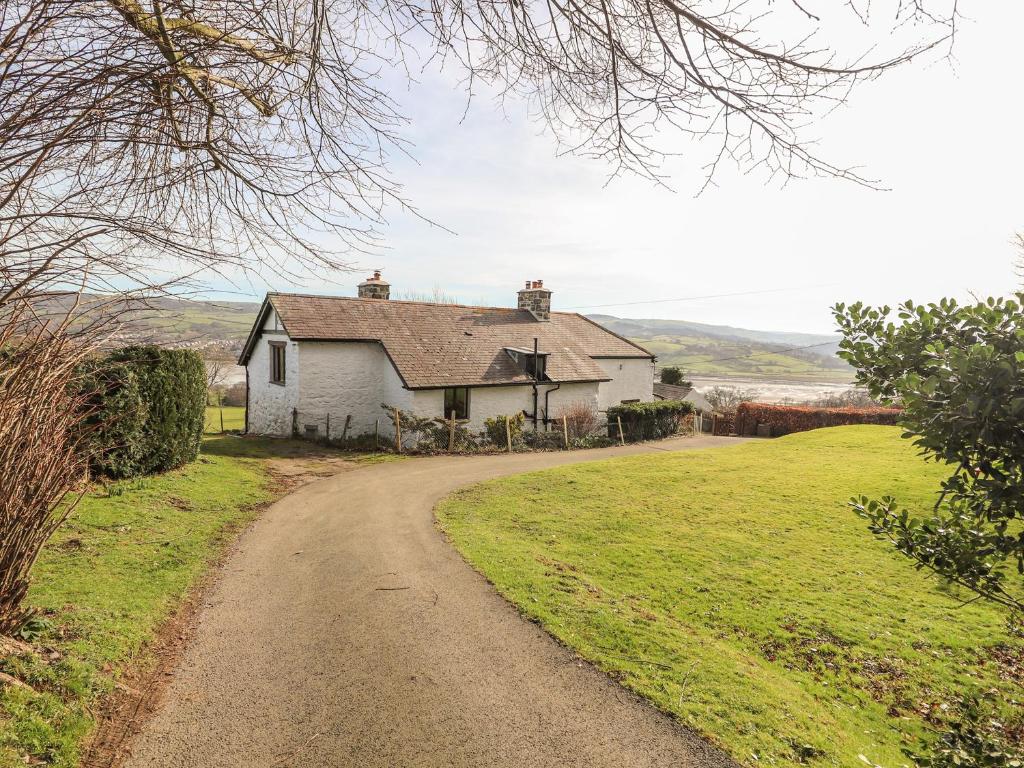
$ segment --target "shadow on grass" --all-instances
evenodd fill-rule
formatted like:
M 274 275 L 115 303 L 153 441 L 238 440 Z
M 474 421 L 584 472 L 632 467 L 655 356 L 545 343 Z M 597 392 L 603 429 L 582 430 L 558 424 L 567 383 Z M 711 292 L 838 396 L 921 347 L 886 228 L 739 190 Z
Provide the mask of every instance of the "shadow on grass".
M 383 461 L 402 458 L 386 452 L 376 453 L 362 451 L 346 450 L 302 440 L 246 436 L 232 434 L 204 435 L 201 451 L 203 455 L 238 458 L 271 459 L 275 458 L 290 459 L 342 459 L 365 462 L 370 461 Z

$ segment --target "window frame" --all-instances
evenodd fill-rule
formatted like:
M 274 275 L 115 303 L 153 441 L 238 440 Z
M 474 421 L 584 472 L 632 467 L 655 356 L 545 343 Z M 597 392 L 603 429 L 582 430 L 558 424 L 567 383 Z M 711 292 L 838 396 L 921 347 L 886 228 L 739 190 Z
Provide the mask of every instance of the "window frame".
M 469 420 L 471 411 L 471 398 L 470 394 L 471 388 L 467 386 L 465 387 L 447 387 L 442 389 L 443 412 L 443 416 L 446 420 L 450 419 L 452 410 L 456 412 L 455 420 Z M 459 414 L 457 394 L 460 390 L 464 391 L 464 409 L 462 414 Z M 454 409 L 449 406 L 449 393 L 451 393 L 452 404 L 454 404 Z
M 268 344 L 270 356 L 269 375 L 269 383 L 281 386 L 286 386 L 287 375 L 286 374 L 287 346 L 286 342 L 276 341 L 270 341 Z

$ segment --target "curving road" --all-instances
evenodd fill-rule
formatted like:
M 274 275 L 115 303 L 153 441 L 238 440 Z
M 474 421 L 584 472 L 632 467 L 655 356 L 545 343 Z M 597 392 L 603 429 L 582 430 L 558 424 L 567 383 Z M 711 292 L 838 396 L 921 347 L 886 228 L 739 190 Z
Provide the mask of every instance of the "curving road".
M 603 450 L 482 457 L 440 457 L 370 465 L 307 485 L 273 505 L 241 539 L 201 608 L 197 628 L 158 711 L 131 746 L 130 768 L 183 766 L 188 768 L 299 766 L 307 767 L 506 766 L 540 767 L 733 766 L 721 753 L 617 685 L 525 620 L 445 542 L 434 526 L 432 508 L 439 499 L 459 486 L 501 475 L 669 448 L 681 450 L 741 442 L 735 439 L 706 437 Z

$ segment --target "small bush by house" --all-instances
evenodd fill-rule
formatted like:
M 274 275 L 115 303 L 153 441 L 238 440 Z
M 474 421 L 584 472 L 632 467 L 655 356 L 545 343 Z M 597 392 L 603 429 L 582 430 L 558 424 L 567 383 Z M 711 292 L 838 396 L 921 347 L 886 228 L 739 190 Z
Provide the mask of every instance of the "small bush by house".
M 91 413 L 88 427 L 93 430 L 92 471 L 116 478 L 123 478 L 170 470 L 195 460 L 198 454 L 204 424 L 207 389 L 204 366 L 200 355 L 188 350 L 170 350 L 152 346 L 135 346 L 117 350 L 104 358 L 90 363 L 88 382 Z
M 624 439 L 628 441 L 635 441 L 657 439 L 677 434 L 685 416 L 695 411 L 691 402 L 677 400 L 665 400 L 661 401 L 625 403 L 607 409 L 609 437 L 618 438 L 618 423 L 621 420 Z
M 579 440 L 592 436 L 596 431 L 599 421 L 599 414 L 591 403 L 583 401 L 577 401 L 561 406 L 556 415 L 556 424 L 563 424 L 570 440 Z
M 820 428 L 856 424 L 896 425 L 901 413 L 900 409 L 884 408 L 835 408 L 779 405 L 753 402 L 745 402 L 738 406 L 735 418 L 735 432 L 740 435 L 757 435 L 759 427 L 773 437 Z
M 525 417 L 522 412 L 508 417 L 501 415 L 485 419 L 483 433 L 489 443 L 502 448 L 507 445 L 509 434 L 511 435 L 511 442 L 514 448 L 523 444 Z

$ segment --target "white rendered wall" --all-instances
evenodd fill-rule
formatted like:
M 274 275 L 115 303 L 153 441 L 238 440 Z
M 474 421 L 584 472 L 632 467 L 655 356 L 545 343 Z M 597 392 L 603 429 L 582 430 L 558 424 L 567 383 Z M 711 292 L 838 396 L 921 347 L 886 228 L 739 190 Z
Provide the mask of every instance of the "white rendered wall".
M 603 411 L 610 406 L 617 405 L 624 400 L 637 400 L 646 402 L 653 401 L 654 361 L 647 358 L 613 358 L 596 360 L 611 381 L 601 383 L 599 390 L 599 409 Z
M 299 348 L 295 342 L 290 342 L 283 332 L 261 334 L 256 342 L 247 365 L 248 379 L 248 424 L 250 433 L 280 436 L 292 436 L 292 411 L 298 403 L 300 379 Z M 286 372 L 284 385 L 270 383 L 270 358 L 269 347 L 271 341 L 286 341 Z M 273 328 L 274 317 L 269 317 L 266 327 Z
M 301 357 L 302 379 L 298 403 L 300 433 L 305 433 L 306 425 L 317 426 L 319 438 L 326 436 L 327 417 L 330 413 L 330 437 L 341 438 L 347 416 L 351 416 L 347 436 L 352 437 L 365 433 L 373 433 L 378 419 L 381 435 L 393 435 L 391 420 L 381 407 L 383 403 L 408 411 L 413 403 L 412 393 L 403 387 L 401 380 L 381 345 L 375 342 L 314 342 L 304 341 L 299 343 Z
M 533 414 L 533 395 L 531 385 L 470 387 L 470 418 L 467 428 L 474 433 L 483 431 L 485 419 L 508 415 L 513 416 L 523 411 Z M 552 389 L 549 400 L 550 416 L 555 417 L 562 406 L 577 402 L 584 402 L 596 410 L 598 405 L 598 383 L 581 383 L 563 384 L 556 390 L 553 384 L 542 383 L 538 387 L 538 406 L 541 418 L 545 417 L 545 390 Z M 443 417 L 443 389 L 431 390 L 418 390 L 414 393 L 413 408 L 417 415 L 438 418 Z

